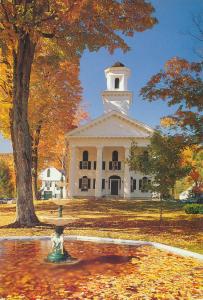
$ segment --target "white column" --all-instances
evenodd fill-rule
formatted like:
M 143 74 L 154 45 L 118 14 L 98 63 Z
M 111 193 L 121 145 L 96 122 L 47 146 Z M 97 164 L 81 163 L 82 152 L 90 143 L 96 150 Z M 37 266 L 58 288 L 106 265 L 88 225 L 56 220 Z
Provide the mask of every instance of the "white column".
M 75 146 L 71 146 L 69 149 L 70 160 L 69 167 L 69 190 L 68 195 L 69 197 L 73 197 L 75 193 L 75 179 L 76 163 L 77 165 L 76 158 L 76 148 Z
M 129 156 L 129 148 L 125 148 L 125 158 L 124 175 L 124 198 L 130 198 L 131 185 L 131 181 L 129 165 L 126 162 L 126 161 Z
M 103 146 L 98 146 L 97 149 L 97 154 L 96 171 L 96 178 L 95 193 L 95 197 L 101 197 L 102 195 L 102 158 Z

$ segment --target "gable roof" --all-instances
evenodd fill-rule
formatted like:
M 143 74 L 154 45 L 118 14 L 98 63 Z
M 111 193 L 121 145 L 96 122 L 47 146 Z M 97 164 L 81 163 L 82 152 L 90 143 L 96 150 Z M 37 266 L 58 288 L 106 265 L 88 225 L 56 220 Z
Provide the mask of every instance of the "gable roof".
M 67 133 L 66 136 L 68 139 L 72 137 L 98 137 L 96 138 L 103 137 L 124 137 L 135 138 L 133 137 L 142 138 L 149 138 L 153 134 L 154 130 L 147 125 L 136 120 L 130 118 L 116 111 L 112 111 L 107 114 L 105 114 L 98 118 L 92 121 L 85 125 L 79 127 Z

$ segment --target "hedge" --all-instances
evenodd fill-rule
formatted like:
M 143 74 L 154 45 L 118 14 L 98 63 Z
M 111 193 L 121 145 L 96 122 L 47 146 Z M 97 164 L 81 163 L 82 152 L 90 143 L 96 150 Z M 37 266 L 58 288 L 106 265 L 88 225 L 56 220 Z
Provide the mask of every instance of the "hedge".
M 203 214 L 203 204 L 188 204 L 184 206 L 184 209 L 187 214 Z

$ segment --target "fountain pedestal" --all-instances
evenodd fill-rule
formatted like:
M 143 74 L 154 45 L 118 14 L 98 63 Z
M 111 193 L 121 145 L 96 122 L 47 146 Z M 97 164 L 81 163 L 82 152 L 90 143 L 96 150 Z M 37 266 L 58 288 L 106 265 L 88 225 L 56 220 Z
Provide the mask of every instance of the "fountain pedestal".
M 72 261 L 73 258 L 71 257 L 65 249 L 63 244 L 64 242 L 63 235 L 64 227 L 62 226 L 56 226 L 55 229 L 55 235 L 54 233 L 51 240 L 52 244 L 52 252 L 48 255 L 47 260 L 47 261 L 52 262 L 61 262 L 68 261 L 66 260 Z
M 51 238 L 52 248 L 52 252 L 48 254 L 47 258 L 46 259 L 47 262 L 56 263 L 66 263 L 71 264 L 75 263 L 79 261 L 78 259 L 74 258 L 65 250 L 64 245 L 64 240 L 63 233 L 65 226 L 66 225 L 72 221 L 74 220 L 72 219 L 63 217 L 63 205 L 67 204 L 70 201 L 67 199 L 53 199 L 55 200 L 51 200 L 56 204 L 59 205 L 58 212 L 58 217 L 48 217 L 44 216 L 42 217 L 43 221 L 50 224 L 55 225 L 55 232 L 52 236 Z

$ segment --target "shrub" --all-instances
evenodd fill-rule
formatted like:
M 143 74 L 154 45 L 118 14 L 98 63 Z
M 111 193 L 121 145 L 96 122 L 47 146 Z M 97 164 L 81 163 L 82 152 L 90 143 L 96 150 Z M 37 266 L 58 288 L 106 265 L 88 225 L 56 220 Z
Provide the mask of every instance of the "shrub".
M 203 204 L 188 204 L 184 206 L 185 212 L 188 214 L 203 214 Z

